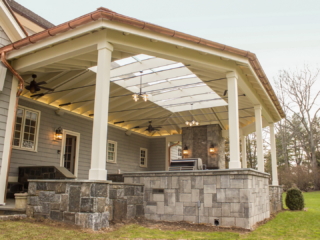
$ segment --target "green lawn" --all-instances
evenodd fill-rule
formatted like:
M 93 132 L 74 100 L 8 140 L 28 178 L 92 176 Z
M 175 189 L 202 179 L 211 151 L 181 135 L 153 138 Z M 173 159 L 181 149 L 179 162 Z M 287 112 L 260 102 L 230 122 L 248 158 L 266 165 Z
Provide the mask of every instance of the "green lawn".
M 128 225 L 123 227 L 118 230 L 111 232 L 102 232 L 94 233 L 89 231 L 73 229 L 67 230 L 66 228 L 52 225 L 46 225 L 42 223 L 31 222 L 26 220 L 20 221 L 4 221 L 0 222 L 0 239 L 93 239 L 180 239 L 256 239 L 291 239 L 320 239 L 320 192 L 304 193 L 307 211 L 295 212 L 287 211 L 279 213 L 273 220 L 249 233 L 221 232 L 201 232 L 179 231 L 166 231 L 146 228 L 138 225 Z

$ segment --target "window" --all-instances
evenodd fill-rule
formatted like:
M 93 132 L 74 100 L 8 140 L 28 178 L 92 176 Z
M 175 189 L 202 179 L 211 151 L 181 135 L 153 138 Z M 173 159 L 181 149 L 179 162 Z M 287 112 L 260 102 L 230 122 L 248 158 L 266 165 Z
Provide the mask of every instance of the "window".
M 107 162 L 114 163 L 116 163 L 117 159 L 117 142 L 110 140 L 108 140 L 108 147 L 107 158 Z
M 147 149 L 143 148 L 140 148 L 140 167 L 147 167 Z
M 17 110 L 16 117 L 15 129 L 14 132 L 13 147 L 16 148 L 24 150 L 35 151 L 37 150 L 37 144 L 39 127 L 40 113 L 39 111 L 19 106 Z

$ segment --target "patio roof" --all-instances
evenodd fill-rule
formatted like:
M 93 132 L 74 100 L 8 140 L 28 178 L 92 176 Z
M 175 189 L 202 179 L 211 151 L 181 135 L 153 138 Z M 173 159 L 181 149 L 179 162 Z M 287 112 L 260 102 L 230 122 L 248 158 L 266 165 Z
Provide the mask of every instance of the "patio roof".
M 261 103 L 263 107 L 264 115 L 270 123 L 277 121 L 283 117 L 283 112 L 273 91 L 259 63 L 254 54 L 241 50 L 164 28 L 121 15 L 104 8 L 100 8 L 94 12 L 29 37 L 0 49 L 9 53 L 8 58 L 26 82 L 30 82 L 32 72 L 38 75 L 37 81 L 45 81 L 47 86 L 55 91 L 42 91 L 42 96 L 31 97 L 32 94 L 25 90 L 21 95 L 87 117 L 92 116 L 94 103 L 95 75 L 94 68 L 97 64 L 97 58 L 96 39 L 102 29 L 108 29 L 108 37 L 113 47 L 110 92 L 109 123 L 144 134 L 149 135 L 145 130 L 148 125 L 148 121 L 152 120 L 154 126 L 162 126 L 161 130 L 150 135 L 165 135 L 181 133 L 181 127 L 185 126 L 185 122 L 194 119 L 203 125 L 217 123 L 224 129 L 228 129 L 227 86 L 226 73 L 235 70 L 240 74 L 241 82 L 239 89 L 239 112 L 241 128 L 248 126 L 254 122 L 254 104 Z M 149 95 L 149 100 L 146 104 L 141 100 L 134 102 L 130 96 L 138 91 L 142 80 L 142 91 Z

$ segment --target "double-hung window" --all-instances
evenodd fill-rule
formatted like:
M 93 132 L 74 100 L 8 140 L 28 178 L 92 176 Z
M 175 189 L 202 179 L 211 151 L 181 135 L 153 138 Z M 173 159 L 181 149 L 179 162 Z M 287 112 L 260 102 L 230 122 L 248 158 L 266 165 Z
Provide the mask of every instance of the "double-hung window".
M 108 140 L 108 147 L 107 158 L 107 162 L 114 163 L 118 162 L 117 161 L 117 142 L 110 140 Z
M 147 154 L 148 156 L 147 151 L 149 151 L 145 148 L 140 148 L 140 167 L 147 167 Z
M 36 151 L 37 150 L 38 138 L 39 127 L 40 117 L 40 111 L 35 110 L 20 106 L 19 106 L 17 110 L 16 117 L 15 128 L 14 132 L 13 147 L 19 149 L 32 151 Z

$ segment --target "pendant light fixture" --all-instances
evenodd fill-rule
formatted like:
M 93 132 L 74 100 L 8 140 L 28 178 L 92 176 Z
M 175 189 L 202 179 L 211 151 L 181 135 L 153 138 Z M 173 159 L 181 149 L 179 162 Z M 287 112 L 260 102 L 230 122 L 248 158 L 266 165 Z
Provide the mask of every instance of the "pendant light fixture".
M 199 124 L 200 123 L 193 119 L 193 117 L 192 115 L 192 120 L 190 121 L 186 121 L 185 123 L 186 125 L 191 127 L 191 126 L 195 125 L 198 126 Z M 191 112 L 193 109 L 193 104 L 191 104 Z
M 148 100 L 148 95 L 146 93 L 142 93 L 142 75 L 143 71 L 140 71 L 140 92 L 139 94 L 135 93 L 132 96 L 133 99 L 136 103 L 139 99 L 140 96 L 146 103 Z

